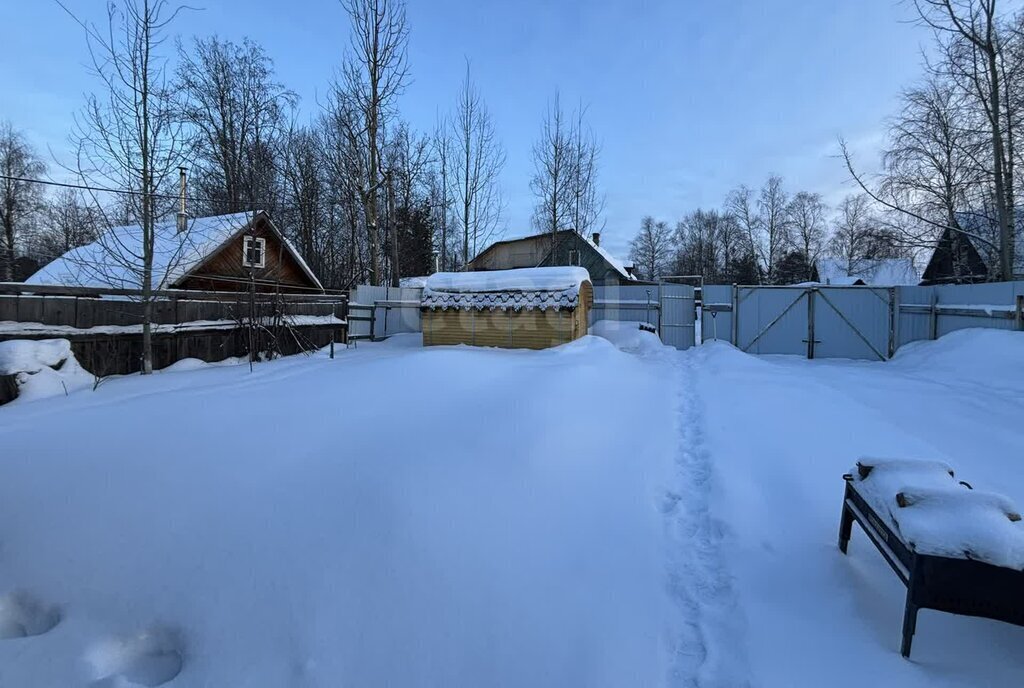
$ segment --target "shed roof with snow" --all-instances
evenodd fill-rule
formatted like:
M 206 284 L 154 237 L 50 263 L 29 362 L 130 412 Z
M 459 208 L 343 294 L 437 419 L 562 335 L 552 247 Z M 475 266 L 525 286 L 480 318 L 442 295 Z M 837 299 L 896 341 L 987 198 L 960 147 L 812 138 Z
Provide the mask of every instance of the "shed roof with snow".
M 176 221 L 162 222 L 155 227 L 152 285 L 154 289 L 200 289 L 232 291 L 247 287 L 250 274 L 261 287 L 272 285 L 286 289 L 323 290 L 320 281 L 293 245 L 283 236 L 265 211 L 252 211 L 232 214 L 190 219 L 185 230 L 179 232 Z M 97 241 L 71 250 L 43 267 L 27 280 L 27 284 L 74 286 L 120 289 L 141 289 L 142 228 L 137 224 L 107 229 Z

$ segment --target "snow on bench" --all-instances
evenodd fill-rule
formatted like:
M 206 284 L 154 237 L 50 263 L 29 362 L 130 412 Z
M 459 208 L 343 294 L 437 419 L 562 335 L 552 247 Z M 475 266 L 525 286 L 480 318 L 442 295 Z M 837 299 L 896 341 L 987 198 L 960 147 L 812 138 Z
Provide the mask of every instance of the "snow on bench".
M 839 536 L 839 549 L 845 554 L 856 521 L 907 587 L 901 655 L 909 657 L 918 609 L 924 608 L 989 618 L 1024 626 L 1024 526 L 1020 514 L 1011 501 L 1001 495 L 973 490 L 969 484 L 958 480 L 950 467 L 942 462 L 881 459 L 862 459 L 851 473 L 844 476 L 846 484 Z

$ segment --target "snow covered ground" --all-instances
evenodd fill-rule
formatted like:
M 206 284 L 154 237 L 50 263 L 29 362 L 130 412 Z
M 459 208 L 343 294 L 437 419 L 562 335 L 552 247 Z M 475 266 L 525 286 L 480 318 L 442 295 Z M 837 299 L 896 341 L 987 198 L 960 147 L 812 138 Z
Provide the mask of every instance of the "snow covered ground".
M 337 359 L 296 357 L 258 365 L 252 375 L 245 365 L 108 380 L 96 390 L 0 407 L 0 687 L 157 684 L 182 666 L 171 686 L 659 686 L 667 663 L 663 637 L 674 613 L 665 586 L 665 534 L 657 504 L 671 473 L 675 428 L 674 387 L 660 382 L 668 366 L 639 359 L 596 337 L 546 352 L 419 348 L 417 336 L 341 352 Z M 587 399 L 607 399 L 595 409 Z
M 898 655 L 904 588 L 857 528 L 847 557 L 836 546 L 844 473 L 863 455 L 935 459 L 952 465 L 964 479 L 1024 504 L 1024 334 L 970 331 L 906 348 L 889 364 L 749 356 L 719 342 L 678 354 L 631 330 L 604 328 L 622 350 L 595 336 L 543 352 L 426 348 L 407 336 L 326 357 L 294 357 L 255 366 L 183 367 L 163 375 L 112 379 L 94 390 L 0 407 L 0 686 L 723 686 L 1016 686 L 1024 672 L 1024 628 L 923 610 L 910 662 Z

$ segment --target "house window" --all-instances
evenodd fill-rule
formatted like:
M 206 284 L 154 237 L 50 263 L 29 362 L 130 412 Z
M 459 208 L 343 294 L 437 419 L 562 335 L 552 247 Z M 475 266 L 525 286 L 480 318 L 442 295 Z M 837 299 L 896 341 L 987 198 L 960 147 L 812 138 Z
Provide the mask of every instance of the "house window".
M 575 249 L 571 249 L 569 252 L 569 265 L 575 266 L 579 266 L 579 252 Z
M 265 239 L 249 236 L 243 237 L 243 252 L 242 263 L 244 267 L 265 268 Z

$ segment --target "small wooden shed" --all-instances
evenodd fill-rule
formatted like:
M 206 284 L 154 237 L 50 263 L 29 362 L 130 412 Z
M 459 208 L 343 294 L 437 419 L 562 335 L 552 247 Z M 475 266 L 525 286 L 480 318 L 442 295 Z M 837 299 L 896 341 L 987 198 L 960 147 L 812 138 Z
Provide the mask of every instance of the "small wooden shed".
M 593 290 L 588 272 L 580 267 L 547 267 L 464 273 L 436 273 L 427 279 L 421 302 L 423 339 L 425 346 L 463 344 L 509 348 L 543 349 L 572 341 L 587 334 L 589 311 L 593 303 Z

